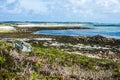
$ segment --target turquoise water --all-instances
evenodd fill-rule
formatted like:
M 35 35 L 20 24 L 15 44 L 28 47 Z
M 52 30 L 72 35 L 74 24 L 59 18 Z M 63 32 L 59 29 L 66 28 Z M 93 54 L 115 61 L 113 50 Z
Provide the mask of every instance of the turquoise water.
M 88 25 L 83 27 L 88 27 L 92 29 L 75 29 L 61 30 L 41 30 L 33 33 L 36 34 L 42 34 L 57 35 L 72 36 L 90 36 L 101 35 L 105 37 L 116 38 L 120 39 L 120 25 L 101 25 L 103 26 L 99 25 Z

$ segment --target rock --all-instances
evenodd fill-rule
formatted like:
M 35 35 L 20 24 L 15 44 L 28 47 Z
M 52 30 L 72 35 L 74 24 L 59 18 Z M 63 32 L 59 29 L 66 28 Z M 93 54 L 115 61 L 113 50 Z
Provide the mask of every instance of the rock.
M 62 43 L 55 42 L 56 43 L 53 43 L 49 46 L 56 47 L 66 46 Z
M 95 37 L 95 38 L 99 39 L 106 38 L 100 35 L 97 35 L 93 37 Z
M 13 43 L 13 47 L 16 49 L 18 49 L 23 52 L 32 52 L 32 46 L 28 43 L 21 40 L 15 40 Z
M 111 55 L 116 54 L 114 52 L 110 51 L 109 50 L 108 54 Z

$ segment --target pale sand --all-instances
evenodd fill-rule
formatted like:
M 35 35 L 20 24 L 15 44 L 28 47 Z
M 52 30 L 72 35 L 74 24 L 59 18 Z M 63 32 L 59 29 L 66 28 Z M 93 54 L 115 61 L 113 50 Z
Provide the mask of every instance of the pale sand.
M 83 24 L 21 24 L 17 25 L 14 26 L 18 27 L 81 27 L 85 25 Z
M 5 30 L 8 31 L 16 30 L 14 27 L 10 26 L 0 26 L 0 31 L 4 30 L 3 31 Z
M 34 28 L 35 27 L 42 28 L 46 27 L 47 28 L 54 28 L 55 27 L 56 28 L 65 27 L 63 28 L 68 27 L 68 28 L 71 27 L 69 28 L 74 27 L 82 27 L 86 25 L 82 24 L 29 24 L 25 23 L 27 24 L 21 24 L 9 26 L 0 26 L 0 31 L 15 31 L 17 27 L 22 28 L 26 28 L 24 27 L 29 28 Z

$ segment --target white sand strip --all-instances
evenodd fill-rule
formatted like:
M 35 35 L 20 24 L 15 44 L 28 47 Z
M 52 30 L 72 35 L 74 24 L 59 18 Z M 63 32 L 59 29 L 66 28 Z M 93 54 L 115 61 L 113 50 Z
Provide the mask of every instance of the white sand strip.
M 16 30 L 14 27 L 10 26 L 0 26 L 0 30 L 6 30 L 11 31 L 12 30 Z
M 18 25 L 14 25 L 17 27 L 81 27 L 85 25 L 83 24 L 22 24 Z

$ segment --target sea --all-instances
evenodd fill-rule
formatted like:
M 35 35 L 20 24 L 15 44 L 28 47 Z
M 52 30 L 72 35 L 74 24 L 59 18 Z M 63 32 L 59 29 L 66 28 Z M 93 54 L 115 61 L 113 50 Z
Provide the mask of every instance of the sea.
M 7 21 L 9 22 L 3 22 L 6 23 L 10 23 L 14 24 L 18 23 L 22 24 L 21 23 L 23 24 L 24 23 L 41 24 L 83 24 L 82 28 L 83 27 L 91 28 L 89 29 L 73 29 L 59 30 L 39 30 L 35 32 L 32 33 L 34 34 L 41 34 L 54 35 L 69 36 L 93 36 L 100 35 L 104 37 L 111 38 L 115 38 L 120 39 L 120 23 L 101 23 L 87 22 L 36 22 L 38 21 L 34 22 L 36 21 L 32 22 L 28 21 L 23 22 L 15 21 L 17 22 L 11 21 Z
M 36 34 L 43 34 L 54 35 L 69 36 L 93 36 L 100 35 L 104 37 L 111 38 L 115 38 L 120 39 L 120 24 L 112 24 L 108 23 L 110 24 L 104 23 L 84 23 L 86 22 L 82 23 L 77 22 L 79 23 L 71 23 L 69 22 L 65 23 L 61 22 L 63 23 L 58 22 L 60 23 L 53 23 L 56 24 L 83 24 L 82 28 L 83 27 L 91 28 L 89 29 L 73 29 L 59 30 L 40 30 L 33 33 Z

